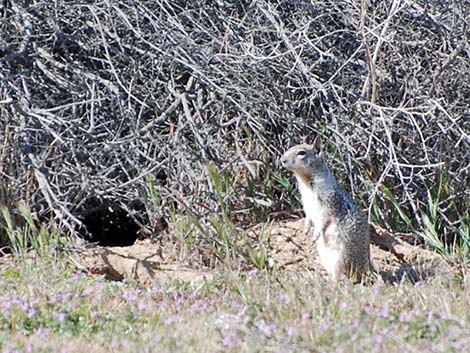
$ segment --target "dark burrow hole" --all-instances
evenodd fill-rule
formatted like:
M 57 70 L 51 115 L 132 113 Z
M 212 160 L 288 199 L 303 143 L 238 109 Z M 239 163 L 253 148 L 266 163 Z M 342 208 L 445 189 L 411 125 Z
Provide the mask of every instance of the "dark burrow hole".
M 143 214 L 144 206 L 140 201 L 132 202 L 128 207 L 132 215 L 117 203 L 112 201 L 93 198 L 87 201 L 78 213 L 78 218 L 83 222 L 85 229 L 82 227 L 78 232 L 88 241 L 95 242 L 102 246 L 128 246 L 133 245 L 139 236 L 139 231 L 141 228 L 139 224 L 142 220 L 138 213 Z

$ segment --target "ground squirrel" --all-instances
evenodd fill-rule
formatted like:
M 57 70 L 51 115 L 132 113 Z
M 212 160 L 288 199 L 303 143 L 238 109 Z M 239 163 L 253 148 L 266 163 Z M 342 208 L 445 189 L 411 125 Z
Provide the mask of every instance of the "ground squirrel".
M 305 214 L 305 230 L 313 235 L 317 243 L 317 247 L 321 263 L 332 277 L 336 280 L 343 274 L 360 281 L 363 274 L 370 270 L 370 239 L 368 222 L 365 216 L 347 193 L 338 183 L 326 163 L 322 152 L 312 145 L 303 144 L 289 148 L 281 158 L 281 162 L 284 167 L 294 173 L 298 182 Z

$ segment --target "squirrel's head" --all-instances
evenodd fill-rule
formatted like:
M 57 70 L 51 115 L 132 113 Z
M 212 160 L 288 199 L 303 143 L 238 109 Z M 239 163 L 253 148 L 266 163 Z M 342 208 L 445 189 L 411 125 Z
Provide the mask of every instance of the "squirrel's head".
M 301 144 L 289 148 L 283 155 L 280 160 L 283 167 L 303 177 L 309 178 L 317 171 L 323 170 L 325 163 L 323 154 L 316 145 Z

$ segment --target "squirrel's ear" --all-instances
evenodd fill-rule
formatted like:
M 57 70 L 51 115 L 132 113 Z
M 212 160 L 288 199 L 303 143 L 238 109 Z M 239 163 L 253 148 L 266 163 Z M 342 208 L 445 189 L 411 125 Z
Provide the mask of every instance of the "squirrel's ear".
M 314 140 L 314 141 L 312 145 L 313 148 L 320 152 L 323 150 L 323 146 L 322 141 L 319 135 L 317 135 Z

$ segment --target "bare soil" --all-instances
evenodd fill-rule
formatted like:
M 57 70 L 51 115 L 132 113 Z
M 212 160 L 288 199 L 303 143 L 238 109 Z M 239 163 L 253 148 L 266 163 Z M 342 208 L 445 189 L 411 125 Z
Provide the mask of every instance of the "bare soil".
M 104 275 L 111 280 L 133 279 L 143 284 L 150 284 L 156 279 L 160 280 L 176 279 L 186 282 L 212 278 L 217 271 L 213 269 L 205 269 L 200 263 L 194 262 L 190 264 L 182 259 L 177 259 L 181 254 L 181 249 L 176 249 L 174 244 L 158 242 L 147 239 L 126 247 L 108 247 L 94 246 L 84 249 L 74 250 L 72 254 L 72 260 L 77 267 L 89 273 Z M 410 244 L 391 234 L 384 229 L 376 226 L 372 226 L 372 236 L 371 255 L 373 263 L 384 281 L 391 283 L 395 283 L 402 280 L 409 280 L 413 282 L 437 276 L 454 277 L 454 271 L 439 255 L 420 246 Z M 247 238 L 255 243 L 263 245 L 268 254 L 268 262 L 271 267 L 279 271 L 308 271 L 319 272 L 326 275 L 319 262 L 314 241 L 303 232 L 303 218 L 295 221 L 288 221 L 259 224 L 247 231 Z

